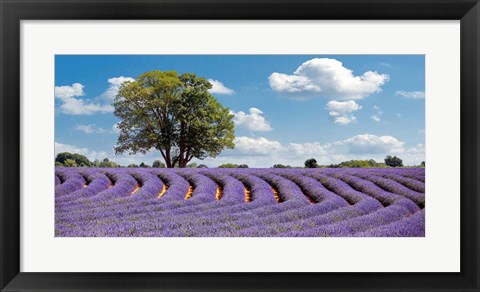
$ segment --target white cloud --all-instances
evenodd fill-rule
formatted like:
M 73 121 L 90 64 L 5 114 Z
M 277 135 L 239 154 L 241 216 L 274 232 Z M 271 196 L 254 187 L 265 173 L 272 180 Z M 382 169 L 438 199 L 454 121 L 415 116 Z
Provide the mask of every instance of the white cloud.
M 400 141 L 394 137 L 390 136 L 378 136 L 370 134 L 361 134 L 344 140 L 332 143 L 332 145 L 337 146 L 347 146 L 347 153 L 354 154 L 371 154 L 386 153 L 384 154 L 393 153 L 399 153 L 403 152 L 404 142 Z
M 248 137 L 242 136 L 234 138 L 235 149 L 222 152 L 218 157 L 201 160 L 194 159 L 194 162 L 206 164 L 212 167 L 225 163 L 247 164 L 251 167 L 270 167 L 275 163 L 288 164 L 294 166 L 303 166 L 305 160 L 312 157 L 316 159 L 320 164 L 326 165 L 354 159 L 373 159 L 381 163 L 386 155 L 395 155 L 401 158 L 405 165 L 416 165 L 425 160 L 425 146 L 421 144 L 406 148 L 403 142 L 392 136 L 378 136 L 371 134 L 362 134 L 345 139 L 327 143 L 314 142 L 304 143 L 294 143 L 282 144 L 281 142 L 263 137 Z M 113 151 L 109 152 L 101 151 L 92 151 L 86 148 L 55 142 L 55 154 L 62 152 L 78 153 L 86 156 L 92 161 L 96 159 L 101 160 L 105 158 L 125 166 L 132 163 L 138 164 L 142 162 L 151 165 L 153 161 L 159 159 L 163 161 L 159 152 L 155 150 L 148 151 L 146 154 L 124 155 L 115 155 Z
M 88 153 L 90 151 L 86 148 L 81 148 L 71 145 L 59 143 L 55 142 L 55 155 L 57 155 L 59 153 L 65 152 L 76 153 L 84 155 Z
M 425 98 L 425 92 L 421 91 L 396 91 L 395 95 L 400 96 L 405 98 L 414 99 L 421 99 Z
M 83 96 L 85 95 L 83 88 L 85 87 L 81 84 L 79 83 L 75 83 L 70 86 L 56 86 L 55 89 L 55 97 L 62 99 L 74 97 Z
M 208 81 L 212 84 L 212 88 L 208 91 L 212 94 L 216 94 L 231 95 L 235 93 L 235 91 L 227 87 L 221 82 L 217 80 L 212 79 L 208 79 Z
M 276 153 L 282 151 L 283 147 L 280 142 L 276 141 L 272 141 L 267 139 L 263 137 L 256 137 L 258 138 L 251 137 L 247 137 L 241 136 L 234 139 L 235 148 L 236 152 L 237 152 L 251 156 L 259 156 L 268 155 L 272 153 Z
M 312 156 L 321 164 L 326 165 L 354 159 L 373 159 L 378 162 L 382 162 L 386 155 L 395 155 L 401 158 L 406 165 L 413 165 L 425 160 L 425 149 L 422 143 L 413 147 L 405 148 L 405 143 L 392 136 L 379 136 L 371 134 L 361 134 L 345 139 L 323 144 L 319 142 L 282 144 L 278 141 L 269 139 L 262 137 L 253 138 L 249 137 L 237 137 L 234 141 L 236 145 L 235 149 L 224 151 L 218 158 L 208 158 L 203 161 L 198 162 L 212 166 L 216 166 L 223 163 L 234 163 L 241 164 L 245 163 L 252 167 L 270 167 L 275 163 L 288 164 L 294 166 L 303 166 L 304 161 Z
M 372 115 L 371 118 L 373 120 L 376 122 L 380 122 L 381 119 L 379 115 Z
M 112 103 L 119 90 L 122 83 L 127 81 L 132 82 L 136 81 L 134 80 L 136 79 L 129 77 L 120 76 L 118 77 L 113 77 L 108 79 L 109 86 L 105 92 L 101 94 L 99 98 L 104 101 L 108 103 Z
M 269 76 L 269 82 L 272 89 L 278 92 L 285 93 L 292 97 L 300 99 L 307 99 L 321 97 L 344 100 L 351 99 L 361 99 L 371 94 L 381 91 L 381 87 L 389 80 L 389 76 L 372 71 L 365 72 L 360 76 L 355 76 L 351 70 L 343 66 L 343 64 L 335 59 L 323 58 L 315 58 L 305 62 L 297 68 L 293 75 L 275 72 Z
M 334 123 L 345 125 L 356 121 L 357 120 L 353 113 L 353 112 L 358 110 L 362 108 L 360 105 L 353 100 L 347 101 L 337 101 L 333 100 L 326 103 L 326 108 L 329 112 L 330 117 Z
M 79 83 L 75 83 L 69 86 L 55 86 L 55 97 L 61 101 L 60 110 L 62 113 L 72 115 L 92 115 L 98 113 L 110 113 L 115 110 L 111 104 L 120 87 L 121 83 L 125 81 L 134 81 L 134 79 L 129 77 L 119 76 L 121 77 L 115 77 L 108 79 L 109 86 L 106 91 L 96 98 L 92 100 L 78 98 L 82 96 L 85 96 L 84 85 Z
M 95 133 L 97 134 L 106 133 L 107 131 L 107 130 L 96 126 L 95 124 L 91 124 L 85 125 L 78 124 L 75 126 L 75 130 L 83 132 L 87 134 L 91 134 Z
M 105 158 L 109 158 L 110 156 L 107 152 L 103 151 L 92 151 L 87 148 L 83 147 L 79 147 L 72 145 L 55 142 L 55 147 L 54 151 L 56 156 L 59 153 L 66 152 L 75 153 L 79 154 L 84 155 L 90 160 L 92 161 L 96 159 L 100 160 Z
M 270 124 L 265 118 L 262 111 L 257 108 L 250 108 L 248 113 L 241 111 L 237 112 L 231 111 L 230 113 L 234 115 L 233 120 L 236 126 L 241 129 L 245 129 L 251 131 L 269 131 L 273 129 Z
M 76 98 L 85 95 L 83 90 L 84 86 L 79 83 L 75 83 L 70 86 L 55 86 L 55 97 L 61 101 L 60 110 L 63 114 L 78 115 L 91 115 L 97 113 L 104 113 L 113 112 L 113 107 L 109 104 L 102 104 L 90 102 L 84 99 Z

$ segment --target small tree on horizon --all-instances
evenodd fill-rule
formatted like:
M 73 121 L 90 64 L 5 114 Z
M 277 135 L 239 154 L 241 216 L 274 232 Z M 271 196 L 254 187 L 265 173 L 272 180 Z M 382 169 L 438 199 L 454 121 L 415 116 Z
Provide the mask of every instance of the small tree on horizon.
M 160 160 L 156 160 L 152 163 L 152 167 L 155 168 L 165 168 L 165 164 L 161 161 Z
M 219 168 L 238 168 L 238 165 L 237 164 L 229 163 L 224 163 L 226 164 L 222 164 L 217 167 Z
M 317 163 L 316 159 L 312 158 L 305 160 L 305 168 L 316 168 L 320 166 Z
M 391 167 L 402 167 L 403 165 L 403 161 L 399 158 L 395 156 L 393 156 L 387 155 L 384 161 L 385 161 L 385 164 Z

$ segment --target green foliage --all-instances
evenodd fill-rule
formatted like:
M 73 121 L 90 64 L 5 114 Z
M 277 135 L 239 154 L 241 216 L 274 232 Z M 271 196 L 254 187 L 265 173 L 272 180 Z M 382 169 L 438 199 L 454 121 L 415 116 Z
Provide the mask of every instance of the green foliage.
M 351 160 L 342 162 L 338 164 L 333 164 L 328 166 L 328 167 L 333 168 L 382 168 L 387 167 L 387 165 L 383 163 L 379 163 L 372 159 L 368 160 Z
M 308 159 L 307 159 L 304 164 L 305 164 L 305 168 L 317 168 L 320 166 L 317 163 L 316 159 L 312 158 Z
M 208 168 L 208 166 L 204 164 L 200 164 L 196 167 L 199 168 Z
M 71 159 L 66 159 L 63 164 L 66 167 L 77 167 L 77 164 L 75 160 Z
M 292 166 L 288 165 L 278 164 L 274 164 L 272 168 L 292 168 Z
M 385 164 L 391 167 L 402 167 L 403 165 L 403 161 L 399 158 L 395 156 L 391 157 L 393 156 L 388 155 L 385 159 Z
M 189 168 L 197 168 L 197 163 L 190 163 L 186 166 Z
M 231 163 L 227 163 L 225 164 L 219 165 L 218 168 L 238 168 L 238 165 L 236 164 Z
M 139 166 L 135 164 L 131 163 L 133 164 L 130 164 L 126 167 L 131 168 L 138 168 Z
M 112 161 L 111 161 L 107 158 L 104 159 L 100 162 L 99 163 L 98 167 L 107 168 L 115 168 L 120 166 L 116 163 Z
M 64 166 L 68 166 L 66 165 L 65 164 L 66 160 L 72 160 L 75 162 L 76 166 L 83 167 L 89 167 L 93 166 L 92 162 L 85 156 L 80 154 L 66 152 L 62 152 L 62 153 L 57 154 L 55 161 Z
M 159 160 L 155 160 L 152 165 L 152 167 L 157 168 L 165 168 L 165 164 Z
M 141 168 L 148 168 L 151 167 L 143 162 L 141 162 L 139 166 Z
M 185 167 L 192 158 L 203 159 L 209 156 L 214 158 L 226 148 L 233 149 L 234 129 L 233 116 L 208 91 L 212 86 L 204 77 L 198 77 L 194 74 L 183 74 L 179 77 L 176 71 L 168 71 L 164 72 L 155 70 L 141 74 L 134 82 L 126 82 L 122 84 L 113 104 L 115 108 L 114 114 L 122 120 L 118 125 L 120 132 L 115 149 L 116 153 L 145 153 L 153 147 L 161 152 L 167 167 Z
M 420 165 L 421 167 L 425 167 L 425 161 L 422 161 Z
M 249 166 L 245 164 L 241 164 L 236 167 L 240 168 L 249 168 Z

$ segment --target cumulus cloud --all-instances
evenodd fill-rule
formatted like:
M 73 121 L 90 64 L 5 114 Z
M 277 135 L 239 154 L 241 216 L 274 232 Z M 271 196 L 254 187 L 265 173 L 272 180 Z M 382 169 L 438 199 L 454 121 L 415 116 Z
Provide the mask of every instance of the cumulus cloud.
M 353 100 L 347 101 L 337 101 L 333 100 L 326 103 L 326 108 L 329 112 L 329 116 L 334 123 L 345 125 L 356 121 L 356 118 L 353 113 L 358 110 L 362 108 L 360 105 Z
M 121 76 L 119 77 L 115 77 L 108 79 L 109 86 L 105 92 L 93 100 L 84 99 L 79 97 L 85 96 L 84 85 L 77 83 L 71 85 L 61 86 L 55 86 L 55 98 L 61 101 L 60 110 L 63 114 L 75 115 L 92 115 L 98 113 L 110 113 L 115 110 L 111 104 L 120 87 L 121 83 L 125 81 L 132 81 L 135 79 L 128 77 Z
M 237 128 L 241 129 L 245 129 L 251 131 L 269 131 L 273 129 L 270 124 L 265 118 L 261 110 L 257 108 L 250 108 L 248 113 L 241 111 L 237 112 L 231 111 L 230 113 L 234 115 L 233 120 Z
M 57 153 L 67 152 L 80 154 L 84 155 L 88 153 L 90 151 L 86 148 L 83 148 L 72 145 L 64 144 L 55 142 L 55 155 L 59 154 Z
M 405 98 L 414 99 L 421 99 L 425 98 L 425 92 L 421 91 L 396 91 L 395 95 L 400 96 Z
M 109 104 L 102 104 L 88 101 L 84 99 L 78 98 L 85 95 L 83 90 L 84 86 L 79 83 L 75 83 L 70 86 L 55 86 L 55 97 L 61 101 L 60 110 L 62 113 L 72 115 L 91 115 L 97 113 L 104 113 L 113 112 L 113 107 Z
M 212 88 L 208 91 L 212 94 L 216 94 L 231 95 L 235 93 L 235 91 L 227 87 L 221 82 L 217 80 L 212 79 L 208 79 L 208 81 L 212 84 Z
M 342 62 L 334 59 L 326 58 L 315 58 L 305 62 L 296 69 L 293 74 L 289 74 L 274 72 L 269 77 L 269 81 L 271 88 L 275 91 L 283 93 L 295 98 L 302 99 L 307 99 L 321 97 L 344 100 L 362 99 L 371 94 L 380 92 L 382 87 L 389 79 L 388 74 L 380 74 L 374 71 L 367 71 L 359 76 L 355 76 L 351 70 L 343 66 Z
M 212 166 L 216 166 L 223 163 L 234 163 L 241 164 L 245 163 L 252 167 L 271 167 L 274 163 L 288 164 L 294 166 L 303 166 L 304 161 L 312 156 L 321 164 L 326 165 L 354 159 L 373 159 L 379 162 L 383 161 L 386 155 L 396 155 L 403 159 L 404 163 L 408 165 L 418 164 L 425 159 L 425 149 L 422 143 L 406 149 L 404 142 L 392 136 L 385 135 L 381 136 L 370 134 L 362 134 L 353 136 L 349 138 L 328 143 L 313 142 L 305 143 L 293 143 L 283 144 L 278 141 L 268 139 L 264 137 L 239 137 L 235 138 L 236 147 L 232 150 L 226 150 L 218 158 L 208 158 L 200 162 Z
M 61 143 L 55 142 L 55 147 L 54 152 L 56 156 L 58 153 L 67 152 L 80 154 L 85 156 L 90 160 L 92 161 L 96 159 L 100 160 L 101 159 L 108 158 L 109 156 L 108 152 L 102 151 L 92 151 L 87 148 L 83 147 L 78 147 L 74 145 L 65 144 Z
M 109 104 L 101 104 L 93 102 L 90 102 L 84 99 L 78 98 L 85 95 L 83 88 L 85 87 L 79 83 L 75 83 L 69 86 L 55 86 L 55 96 L 61 103 L 60 107 L 60 111 L 65 114 L 76 115 L 91 115 L 97 113 L 102 113 L 113 112 L 113 107 Z
M 367 154 L 390 153 L 399 153 L 403 152 L 404 142 L 400 141 L 394 137 L 390 136 L 378 136 L 370 134 L 361 134 L 344 140 L 333 143 L 332 145 L 337 146 L 347 146 L 347 153 L 354 154 Z
M 122 76 L 118 76 L 120 77 L 113 77 L 108 79 L 108 83 L 109 85 L 106 91 L 100 95 L 100 99 L 104 101 L 109 103 L 113 102 L 113 101 L 119 90 L 122 83 L 127 81 L 132 82 L 136 81 L 135 80 L 134 78 Z
M 282 151 L 283 147 L 281 143 L 277 141 L 272 141 L 267 139 L 263 137 L 247 137 L 241 136 L 243 137 L 237 137 L 234 139 L 235 149 L 238 152 L 252 156 L 261 156 L 268 155 L 272 153 L 276 153 Z

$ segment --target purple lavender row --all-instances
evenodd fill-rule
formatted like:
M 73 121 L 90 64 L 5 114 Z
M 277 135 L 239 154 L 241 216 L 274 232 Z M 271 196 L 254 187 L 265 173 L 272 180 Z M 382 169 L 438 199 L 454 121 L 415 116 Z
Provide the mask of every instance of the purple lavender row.
M 143 179 L 146 182 L 138 192 L 127 198 L 122 199 L 124 204 L 117 205 L 118 208 L 112 207 L 112 205 L 103 207 L 100 211 L 103 212 L 101 216 L 97 215 L 95 219 L 99 219 L 102 217 L 107 217 L 111 214 L 118 214 L 120 211 L 125 216 L 132 214 L 138 214 L 137 217 L 142 217 L 145 212 L 150 211 L 158 212 L 162 211 L 164 212 L 168 211 L 167 207 L 171 207 L 173 208 L 179 206 L 178 202 L 170 202 L 172 205 L 165 204 L 161 206 L 154 206 L 159 200 L 152 200 L 152 193 L 156 194 L 162 189 L 161 184 L 158 183 L 159 180 L 155 178 Z M 196 203 L 199 204 L 205 201 L 203 198 L 207 198 L 209 202 L 211 197 L 215 198 L 213 193 L 216 189 L 216 184 L 205 176 L 194 173 L 192 179 L 196 185 L 197 194 L 196 194 L 190 199 L 185 202 L 185 205 Z M 80 217 L 76 217 L 77 221 L 82 219 L 82 214 L 70 214 L 70 216 L 80 215 Z M 172 179 L 179 178 L 171 174 L 169 182 L 174 183 Z M 137 175 L 137 180 L 142 181 L 142 178 Z M 144 172 L 143 176 L 152 176 L 152 174 L 145 174 Z M 153 190 L 148 190 L 149 188 L 153 188 Z M 141 209 L 137 210 L 140 205 Z M 89 209 L 87 213 L 91 213 Z
M 138 172 L 133 174 L 137 183 L 136 189 L 133 189 L 132 194 L 125 193 L 125 195 L 120 197 L 116 196 L 112 197 L 107 195 L 100 198 L 102 200 L 96 205 L 91 205 L 81 209 L 73 210 L 68 209 L 68 216 L 77 220 L 87 219 L 92 220 L 91 214 L 94 213 L 96 219 L 114 216 L 117 214 L 125 214 L 130 212 L 141 213 L 142 209 L 135 210 L 136 207 L 140 206 L 145 207 L 146 203 L 150 203 L 157 199 L 157 196 L 163 188 L 163 183 L 158 177 L 152 174 L 144 172 Z M 130 179 L 124 183 L 131 184 L 132 180 Z M 124 173 L 124 179 L 128 173 Z M 123 182 L 117 180 L 117 184 Z M 139 189 L 138 182 L 141 186 Z M 59 206 L 61 210 L 63 206 Z
M 245 203 L 245 195 L 244 186 L 239 180 L 228 175 L 222 173 L 218 173 L 218 171 L 207 170 L 203 170 L 201 173 L 211 179 L 216 181 L 222 188 L 222 193 L 221 202 L 227 202 L 232 204 L 239 203 Z
M 352 218 L 343 220 L 339 222 L 319 226 L 310 228 L 305 228 L 301 230 L 289 231 L 280 234 L 277 236 L 298 237 L 347 237 L 369 229 L 383 226 L 401 220 L 410 214 L 406 209 L 401 206 L 392 205 L 386 208 L 380 209 L 375 212 Z
M 100 192 L 91 197 L 79 199 L 73 202 L 67 202 L 63 203 L 61 207 L 61 211 L 68 212 L 77 209 L 87 209 L 93 207 L 101 206 L 104 207 L 109 205 L 104 202 L 109 200 L 120 199 L 131 194 L 137 186 L 137 181 L 133 177 L 128 174 L 124 172 L 117 172 L 113 173 L 107 172 L 104 174 L 114 182 L 114 186 L 106 190 Z
M 55 176 L 55 186 L 57 186 L 61 184 L 61 182 L 60 178 L 56 175 Z
M 250 226 L 259 224 L 260 222 L 255 223 L 257 224 L 252 224 L 246 225 L 246 220 L 241 220 L 244 222 L 240 222 L 240 226 L 238 223 L 236 226 L 237 228 Z M 213 228 L 218 228 L 218 226 L 214 224 L 218 222 L 223 222 L 220 220 L 216 220 L 208 223 L 213 224 L 212 227 Z M 298 214 L 296 217 L 294 213 L 290 215 L 294 215 L 290 217 L 293 218 L 298 217 Z M 170 226 L 169 228 L 172 232 L 174 227 Z M 331 204 L 330 206 L 332 206 L 339 207 L 336 205 Z M 296 209 L 300 206 L 295 206 L 295 210 Z M 278 221 L 278 217 L 277 219 L 274 219 L 274 221 Z M 310 216 L 316 215 L 314 214 L 310 214 Z M 191 233 L 194 234 L 196 233 L 192 231 Z M 203 230 L 202 233 L 206 231 L 207 230 Z M 208 232 L 205 234 L 209 234 Z M 346 202 L 343 203 L 347 204 Z M 277 210 L 279 209 L 278 207 Z M 241 219 L 243 218 L 238 218 Z M 195 235 L 198 236 L 200 235 Z M 286 206 L 285 204 L 284 206 Z M 307 213 L 306 211 L 305 213 Z M 230 219 L 232 219 L 231 217 Z M 244 217 L 243 219 L 245 219 Z
M 397 182 L 393 180 L 373 175 L 367 175 L 358 173 L 354 175 L 359 177 L 366 181 L 369 181 L 374 183 L 383 189 L 388 191 L 405 197 L 411 200 L 423 209 L 425 205 L 425 194 L 414 191 Z
M 419 211 L 419 207 L 412 201 L 394 193 L 386 191 L 370 181 L 345 173 L 341 174 L 334 175 L 334 177 L 341 180 L 345 182 L 357 190 L 372 197 L 381 202 L 383 206 L 389 206 L 396 205 L 401 206 L 406 209 L 410 213 L 414 213 Z
M 215 219 L 211 219 L 203 216 L 201 218 L 196 215 L 192 215 L 192 218 L 189 220 L 181 220 L 185 219 L 184 216 L 179 218 L 176 216 L 170 218 L 166 212 L 163 212 L 160 217 L 164 219 L 163 225 L 157 225 L 154 229 L 163 229 L 173 231 L 176 227 L 181 228 L 181 224 L 176 226 L 175 227 L 175 222 L 183 223 L 185 221 L 191 221 L 195 219 L 202 220 L 206 222 L 210 225 L 216 222 L 222 222 Z M 271 190 L 268 184 L 262 180 L 254 176 L 244 175 L 243 177 L 250 186 L 254 195 L 263 190 L 267 190 L 271 195 Z M 229 218 L 232 219 L 239 219 L 244 218 L 248 216 L 252 216 L 244 212 L 248 209 L 248 206 L 256 207 L 260 207 L 264 204 L 270 204 L 275 202 L 275 205 L 278 205 L 273 198 L 273 196 L 269 196 L 270 200 L 262 200 L 257 197 L 251 204 L 245 204 L 242 206 L 238 206 L 239 211 L 243 211 L 241 214 L 241 218 Z M 136 220 L 137 224 L 141 224 L 146 228 L 148 227 L 144 225 L 153 225 L 153 223 L 150 219 L 149 222 L 144 224 Z M 235 216 L 233 212 L 229 212 L 226 210 L 222 210 L 228 212 L 221 212 L 225 216 Z M 145 217 L 153 218 L 157 214 L 153 213 L 154 214 L 144 214 Z M 182 236 L 189 233 L 187 231 L 183 231 Z M 111 226 L 108 226 L 107 229 L 110 229 Z M 262 196 L 262 198 L 266 198 L 266 196 Z M 235 207 L 231 207 L 229 211 Z M 102 233 L 103 231 L 99 231 Z
M 71 193 L 61 196 L 57 196 L 54 201 L 61 206 L 61 203 L 64 203 L 77 200 L 82 198 L 86 198 L 91 197 L 108 188 L 111 182 L 109 178 L 105 175 L 97 172 L 93 174 L 87 175 L 87 181 L 90 183 L 83 188 L 81 188 Z
M 79 173 L 74 170 L 67 168 L 62 168 L 58 170 L 57 175 L 63 177 L 64 183 L 55 187 L 55 196 L 61 196 L 66 195 L 79 189 L 83 187 L 85 183 L 84 179 Z
M 377 172 L 376 175 L 384 178 L 393 180 L 397 182 L 414 191 L 421 193 L 425 193 L 425 184 L 415 179 L 399 175 L 392 173 L 381 173 Z
M 377 201 L 369 199 L 363 198 L 365 199 L 362 203 L 355 207 L 350 209 L 358 208 L 357 212 L 352 212 L 352 210 L 345 210 L 345 214 L 364 214 L 370 211 L 375 210 L 380 207 Z M 242 220 L 242 222 L 236 222 L 235 228 L 242 229 L 246 227 L 252 227 L 246 220 Z M 277 223 L 283 219 L 275 218 L 271 223 Z M 291 214 L 289 215 L 297 218 L 299 217 L 298 212 L 294 212 L 297 214 Z M 207 229 L 218 228 L 220 226 L 216 225 L 211 227 L 207 227 Z M 332 222 L 327 220 L 323 222 L 315 222 L 318 224 Z M 276 206 L 282 206 L 289 207 L 284 203 Z M 245 236 L 255 236 L 251 234 L 249 234 L 242 234 Z M 276 215 L 271 210 L 269 215 Z M 305 216 L 312 215 L 313 214 L 308 214 L 308 212 L 301 212 L 309 215 Z M 300 206 L 291 206 L 295 209 Z M 255 233 L 255 229 L 259 229 L 255 227 L 252 229 Z M 201 236 L 201 234 L 197 234 L 196 236 Z M 284 211 L 286 210 L 281 210 Z M 257 224 L 252 224 L 255 225 Z
M 417 180 L 418 182 L 425 183 L 425 169 L 423 168 L 395 168 L 393 169 L 388 169 L 388 173 L 390 173 Z M 370 172 L 374 172 L 382 174 L 386 173 L 386 169 L 369 169 Z
M 271 185 L 278 191 L 278 195 L 282 201 L 297 200 L 305 204 L 305 205 L 309 203 L 308 199 L 303 193 L 301 189 L 292 181 L 281 176 L 271 173 L 262 173 L 262 171 L 256 171 L 252 173 L 266 181 Z
M 193 189 L 192 190 L 191 197 L 187 199 L 186 204 L 211 202 L 216 200 L 217 184 L 212 180 L 206 176 L 189 170 L 181 170 L 176 172 L 178 174 L 186 179 L 191 185 Z
M 425 209 L 424 209 L 410 216 L 398 221 L 366 231 L 354 234 L 354 236 L 365 237 L 425 237 Z
M 295 206 L 288 207 L 287 203 L 295 201 L 289 199 L 281 204 L 264 205 L 255 206 L 254 202 L 241 204 L 237 201 L 238 206 L 230 206 L 221 200 L 208 203 L 185 206 L 185 201 L 173 200 L 165 206 L 164 210 L 155 210 L 149 207 L 159 205 L 157 200 L 151 200 L 156 204 L 148 204 L 146 200 L 140 199 L 135 194 L 139 194 L 145 185 L 143 181 L 142 186 L 134 195 L 120 199 L 125 201 L 123 205 L 127 211 L 121 209 L 122 204 L 115 205 L 117 209 L 104 214 L 100 219 L 97 215 L 93 221 L 87 217 L 81 218 L 77 224 L 65 222 L 56 226 L 57 235 L 62 236 L 193 236 L 248 236 L 247 230 L 253 221 L 263 231 L 271 225 L 277 229 L 268 235 L 256 232 L 254 236 L 283 236 L 283 233 L 302 228 L 312 228 L 312 222 L 319 224 L 328 224 L 329 220 L 320 220 L 322 209 L 314 210 L 319 204 L 305 207 Z M 118 197 L 112 200 L 108 199 L 99 203 L 100 205 L 118 203 Z M 354 213 L 361 217 L 361 209 L 347 212 L 343 211 L 343 215 Z M 237 171 L 237 175 L 245 176 L 253 171 Z M 334 222 L 340 218 L 338 214 L 330 217 L 330 222 Z M 139 199 L 137 206 L 129 200 L 134 198 Z M 237 183 L 239 196 L 241 200 L 241 186 Z M 360 203 L 346 208 L 359 208 Z M 324 213 L 331 215 L 336 213 L 323 210 Z M 177 212 L 182 209 L 192 213 Z M 370 228 L 373 224 L 362 224 Z M 240 212 L 241 206 L 248 206 Z M 301 218 L 309 218 L 303 222 Z M 136 176 L 137 181 L 143 180 Z M 208 170 L 215 174 L 215 170 Z M 269 194 L 272 199 L 271 189 Z M 259 198 L 262 194 L 256 194 Z M 304 214 L 310 214 L 310 218 Z M 387 220 L 381 223 L 386 224 Z

